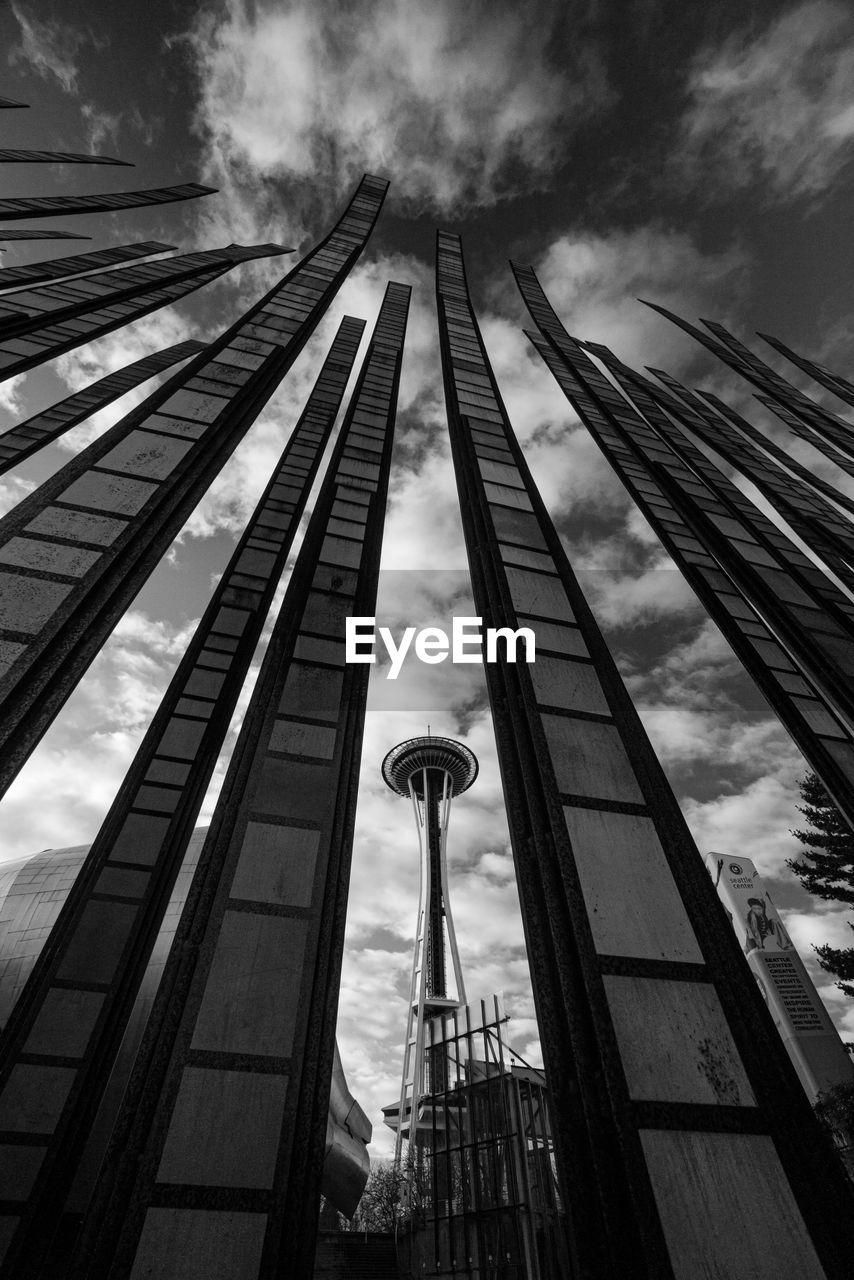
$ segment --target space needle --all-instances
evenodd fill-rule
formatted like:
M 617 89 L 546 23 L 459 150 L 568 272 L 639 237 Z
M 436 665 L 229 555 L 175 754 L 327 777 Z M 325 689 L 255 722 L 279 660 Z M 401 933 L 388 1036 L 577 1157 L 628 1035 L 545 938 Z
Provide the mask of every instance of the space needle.
M 389 752 L 382 763 L 382 777 L 393 792 L 412 801 L 420 845 L 420 893 L 399 1106 L 384 1107 L 385 1121 L 396 1133 L 395 1159 L 399 1162 L 403 1140 L 412 1137 L 413 1115 L 417 1129 L 419 1105 L 424 1097 L 442 1091 L 443 1081 L 431 1077 L 442 1070 L 442 1058 L 425 1053 L 425 1026 L 432 1017 L 467 1003 L 448 895 L 446 852 L 451 800 L 468 789 L 478 776 L 478 761 L 472 752 L 458 741 L 429 735 L 404 741 Z M 448 973 L 448 957 L 453 973 Z

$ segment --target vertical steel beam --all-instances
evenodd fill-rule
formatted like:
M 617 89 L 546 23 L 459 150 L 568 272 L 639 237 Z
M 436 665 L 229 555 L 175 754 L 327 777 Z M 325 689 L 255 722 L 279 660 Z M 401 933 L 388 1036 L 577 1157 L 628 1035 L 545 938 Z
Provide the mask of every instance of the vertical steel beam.
M 540 335 L 528 335 L 611 466 L 716 625 L 850 822 L 854 827 L 854 736 L 820 686 L 810 675 L 809 652 L 800 656 L 787 650 L 742 588 L 738 573 L 739 558 L 722 539 L 713 554 L 707 540 L 680 506 L 680 484 L 691 483 L 693 478 L 675 454 L 663 466 L 642 446 L 649 441 L 655 448 L 658 440 L 630 405 L 614 396 L 613 388 L 579 349 L 573 365 Z M 561 353 L 570 352 L 570 338 L 561 339 Z
M 39 283 L 43 281 L 96 271 L 119 262 L 174 250 L 175 246 L 157 242 L 140 242 L 85 254 L 75 255 L 8 268 L 0 268 L 0 291 L 5 291 L 19 285 Z
M 213 595 L 0 1040 L 0 1115 L 10 1127 L 0 1134 L 0 1158 L 7 1169 L 38 1170 L 30 1187 L 26 1176 L 9 1179 L 16 1194 L 0 1205 L 0 1218 L 20 1222 L 6 1255 L 3 1274 L 35 1277 L 47 1257 L 63 1260 L 76 1222 L 61 1223 L 64 1201 L 73 1182 L 128 1022 L 212 773 L 298 526 L 354 361 L 365 323 L 349 317 L 344 319 L 301 417 Z M 20 1096 L 32 1077 L 61 1079 L 68 1086 L 61 1106 L 43 1114 L 41 1138 L 20 1131 Z
M 344 661 L 345 616 L 374 613 L 400 369 L 410 289 L 394 283 L 390 285 L 246 715 L 166 969 L 70 1275 L 110 1277 L 156 1275 L 162 1280 L 207 1280 L 216 1273 L 234 1280 L 311 1280 L 368 672 Z
M 807 468 L 713 393 L 697 388 L 696 395 L 738 428 L 740 432 L 776 461 L 817 491 L 850 514 L 854 516 L 854 501 L 821 477 Z M 854 476 L 854 464 L 831 445 L 827 444 L 808 429 L 797 418 L 775 402 L 761 396 L 755 396 L 757 400 L 769 407 L 794 433 L 817 449 L 848 474 Z
M 783 478 L 783 482 L 793 479 L 798 482 L 792 490 L 807 509 L 821 510 L 826 516 L 832 515 L 841 522 L 840 527 L 849 528 L 849 523 L 841 519 L 839 510 L 840 506 L 850 516 L 854 516 L 854 500 L 803 465 L 714 394 L 699 390 L 691 391 L 666 372 L 655 368 L 648 368 L 650 372 L 697 413 L 716 434 L 720 433 L 733 448 L 740 451 L 743 445 L 750 444 L 748 456 L 759 466 L 768 467 L 770 459 L 775 465 L 770 474 Z M 824 500 L 817 507 L 812 507 L 817 494 Z
M 637 385 L 678 422 L 707 444 L 755 485 L 803 542 L 820 557 L 849 591 L 854 593 L 854 527 L 824 495 L 817 493 L 813 485 L 778 466 L 736 430 L 730 422 L 664 372 L 655 374 L 676 394 L 672 395 L 609 355 L 601 355 L 598 346 L 585 348 L 598 355 L 627 395 L 631 398 L 633 386 Z
M 0 523 L 0 643 L 5 673 L 0 680 L 0 750 L 0 791 L 9 784 L 189 514 L 291 366 L 365 245 L 380 209 L 388 183 L 365 176 L 335 229 L 236 323 L 125 418 L 26 499 Z
M 476 607 L 486 625 L 533 626 L 540 651 L 532 667 L 503 660 L 486 667 L 550 1092 L 575 1272 L 580 1277 L 680 1278 L 703 1272 L 843 1278 L 849 1265 L 843 1222 L 851 1198 L 841 1169 L 828 1168 L 827 1147 L 721 909 L 690 834 L 534 484 L 503 407 L 469 299 L 459 237 L 439 233 L 437 286 L 446 399 Z
M 75 288 L 78 298 L 88 293 L 90 297 L 89 309 L 78 306 L 71 317 L 59 322 L 50 316 L 37 327 L 31 328 L 22 336 L 7 336 L 0 326 L 0 380 L 15 376 L 174 302 L 226 273 L 238 262 L 255 257 L 281 253 L 280 246 L 267 245 L 254 248 L 235 247 L 224 256 L 211 259 L 206 269 L 183 271 L 179 280 L 163 279 L 162 273 L 150 274 L 155 267 L 167 267 L 168 263 L 143 264 L 148 282 L 147 287 L 134 289 L 120 299 L 99 299 L 99 305 L 91 305 L 103 288 L 100 276 L 89 276 L 58 287 Z M 13 300 L 19 293 L 8 294 Z
M 778 339 L 762 333 L 757 335 L 821 385 L 848 404 L 854 406 L 854 384 L 820 364 L 798 354 Z
M 169 258 L 106 271 L 95 275 L 18 290 L 0 297 L 0 336 L 5 344 L 10 339 L 23 339 L 50 326 L 63 326 L 80 317 L 88 317 L 94 309 L 110 308 L 149 293 L 163 285 L 175 284 L 202 275 L 217 267 L 230 267 L 245 259 L 290 251 L 280 247 L 266 246 L 246 249 L 240 246 L 228 246 L 222 249 L 178 255 Z
M 205 345 L 197 340 L 187 340 L 128 364 L 15 426 L 0 436 L 0 474 L 6 473 L 95 413 L 158 373 L 199 353 Z
M 854 640 L 854 602 L 805 555 L 693 442 L 672 418 L 688 426 L 693 433 L 713 445 L 714 436 L 701 417 L 622 364 L 606 347 L 596 343 L 584 343 L 584 349 L 600 358 L 623 392 L 630 396 L 660 440 L 669 445 L 703 482 L 713 496 L 728 506 L 737 520 L 737 525 L 714 521 L 754 565 L 756 574 L 775 587 L 781 570 L 833 621 L 832 632 L 838 635 L 840 626 Z M 850 592 L 852 587 L 852 573 L 844 558 L 848 553 L 849 531 L 844 521 L 839 521 L 832 531 L 826 523 L 816 522 L 805 508 L 820 501 L 811 494 L 793 494 L 793 501 L 786 497 L 786 477 L 769 467 L 762 470 L 750 469 L 746 445 L 735 448 L 749 477 L 790 524 L 795 533 L 831 567 Z M 741 541 L 748 536 L 761 550 L 745 549 Z M 816 617 L 816 624 L 822 629 L 822 620 Z
M 672 312 L 656 304 L 645 303 L 692 336 L 708 350 L 779 404 L 802 420 L 817 434 L 845 451 L 849 458 L 854 458 L 854 430 L 851 425 L 820 406 L 779 375 L 717 322 L 703 321 L 713 338 Z

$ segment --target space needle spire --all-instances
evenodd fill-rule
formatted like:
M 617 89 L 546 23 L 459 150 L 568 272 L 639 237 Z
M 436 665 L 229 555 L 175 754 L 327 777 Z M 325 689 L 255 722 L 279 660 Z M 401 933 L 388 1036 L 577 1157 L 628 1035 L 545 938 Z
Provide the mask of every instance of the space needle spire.
M 443 1081 L 432 1077 L 442 1070 L 442 1057 L 425 1052 L 425 1027 L 431 1017 L 465 1004 L 466 997 L 448 896 L 446 851 L 451 799 L 468 789 L 478 776 L 478 762 L 473 753 L 459 742 L 429 734 L 410 739 L 393 748 L 383 760 L 382 775 L 390 789 L 412 801 L 419 838 L 421 861 L 420 892 L 399 1108 L 385 1108 L 386 1122 L 397 1132 L 395 1158 L 399 1162 L 403 1140 L 411 1140 L 417 1126 L 419 1105 L 426 1096 L 442 1091 Z

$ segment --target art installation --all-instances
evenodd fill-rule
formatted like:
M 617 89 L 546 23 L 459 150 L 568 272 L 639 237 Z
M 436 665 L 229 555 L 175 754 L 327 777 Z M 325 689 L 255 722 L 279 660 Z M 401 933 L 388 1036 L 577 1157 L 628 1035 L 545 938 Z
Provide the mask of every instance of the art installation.
M 412 451 L 411 405 L 401 393 L 414 286 L 388 279 L 375 317 L 336 314 L 334 336 L 311 340 L 365 253 L 382 213 L 390 180 L 365 172 L 331 227 L 306 203 L 305 252 L 284 270 L 278 243 L 182 251 L 153 238 L 0 270 L 0 379 L 10 380 L 229 276 L 240 304 L 198 338 L 170 341 L 17 421 L 0 439 L 0 475 L 21 478 L 21 499 L 0 519 L 0 794 L 9 789 L 182 529 L 288 376 L 307 386 L 259 494 L 181 647 L 174 671 L 98 829 L 86 845 L 42 851 L 0 868 L 0 1269 L 2 1280 L 314 1280 L 319 1207 L 353 1218 L 368 1177 L 371 1121 L 352 1091 L 335 1038 L 371 666 L 397 681 L 408 653 L 425 664 L 481 662 L 495 739 L 544 1066 L 530 1066 L 510 1044 L 506 1005 L 497 991 L 467 995 L 452 909 L 447 840 L 451 806 L 478 778 L 478 760 L 468 743 L 432 731 L 403 739 L 381 762 L 386 786 L 413 804 L 422 871 L 397 1098 L 382 1109 L 395 1138 L 394 1256 L 401 1280 L 431 1275 L 489 1280 L 847 1280 L 853 1187 L 810 1105 L 854 1069 L 753 861 L 736 853 L 700 853 L 531 468 L 534 445 L 520 443 L 489 356 L 501 336 L 480 325 L 459 234 L 436 232 L 436 320 L 447 435 L 475 613 L 442 628 L 376 629 L 383 541 L 396 449 Z M 740 664 L 854 829 L 854 498 L 791 454 L 720 395 L 694 391 L 664 370 L 636 371 L 603 341 L 572 337 L 531 267 L 512 265 L 544 386 L 553 379 Z M 648 304 L 748 384 L 795 434 L 854 476 L 853 428 L 712 321 L 700 329 L 659 303 Z M 0 198 L 0 221 L 153 208 L 216 193 L 212 187 L 186 182 L 142 191 Z M 52 445 L 130 390 L 170 370 L 158 387 L 62 466 L 30 480 Z M 126 165 L 106 155 L 24 148 L 0 149 L 0 163 Z M 851 406 L 852 382 L 769 337 L 773 350 Z M 207 830 L 196 828 L 219 761 L 222 783 Z M 264 293 L 252 285 L 251 264 L 266 265 Z

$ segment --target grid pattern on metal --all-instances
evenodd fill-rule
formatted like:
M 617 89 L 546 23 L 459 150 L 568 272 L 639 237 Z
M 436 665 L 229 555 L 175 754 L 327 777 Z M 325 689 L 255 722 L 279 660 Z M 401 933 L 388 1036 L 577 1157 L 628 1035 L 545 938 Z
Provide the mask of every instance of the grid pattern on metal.
M 367 680 L 365 668 L 344 662 L 344 617 L 374 608 L 401 360 L 410 289 L 390 284 L 273 634 L 214 815 L 197 877 L 152 1014 L 154 1032 L 144 1067 L 130 1086 L 72 1275 L 121 1276 L 130 1267 L 184 1280 L 207 1280 L 211 1252 L 230 1258 L 241 1277 L 311 1274 L 323 1145 L 333 1056 L 335 1017 Z M 204 1113 L 212 1142 L 185 1142 L 186 1126 Z
M 108 165 L 128 167 L 134 167 L 131 162 L 107 156 L 93 154 L 60 152 L 39 150 L 17 149 L 0 148 L 0 163 L 63 163 Z
M 365 324 L 350 317 L 344 319 L 297 425 L 219 583 L 88 856 L 51 937 L 50 951 L 40 959 L 9 1023 L 0 1052 L 0 1115 L 10 1077 L 26 1069 L 33 1027 L 39 1028 L 42 1066 L 61 1065 L 69 1076 L 69 1094 L 37 1149 L 41 1152 L 40 1175 L 26 1200 L 14 1210 L 29 1222 L 33 1238 L 14 1241 L 18 1267 L 37 1272 L 39 1255 L 57 1223 L 122 1042 L 169 897 L 299 523 L 350 374 Z M 61 1032 L 66 1021 L 77 1021 L 73 1067 Z M 87 1020 L 80 1011 L 97 1001 L 97 1018 Z M 100 942 L 94 955 L 89 942 L 96 933 Z
M 611 365 L 604 361 L 630 397 L 632 385 L 640 386 L 675 419 L 688 428 L 754 484 L 759 492 L 772 504 L 798 537 L 819 556 L 849 590 L 854 592 L 854 570 L 849 562 L 854 561 L 854 526 L 825 495 L 817 491 L 814 485 L 778 465 L 738 431 L 733 424 L 662 371 L 655 371 L 658 378 L 676 394 L 672 395 L 623 365 Z
M 0 220 L 9 220 L 51 216 L 56 213 L 67 214 L 78 214 L 96 212 L 109 212 L 123 209 L 157 205 L 202 197 L 216 193 L 216 189 L 193 183 L 133 192 L 121 192 L 73 196 L 18 197 L 0 198 Z M 0 227 L 0 240 L 5 232 Z
M 8 228 L 0 228 L 0 243 L 9 242 L 35 240 L 53 240 L 57 239 L 72 240 L 88 240 L 93 237 L 87 235 L 59 230 Z
M 785 472 L 801 482 L 805 492 L 811 491 L 827 500 L 837 516 L 841 507 L 849 516 L 854 516 L 854 500 L 799 462 L 774 441 L 713 393 L 703 390 L 689 391 L 668 374 L 656 369 L 650 369 L 654 374 L 679 395 L 702 411 L 711 409 L 716 416 L 714 420 L 723 419 L 736 428 L 738 438 L 748 440 L 765 459 L 769 458 Z
M 813 645 L 783 643 L 779 629 L 769 622 L 779 607 L 746 589 L 745 562 L 721 531 L 697 523 L 685 499 L 689 488 L 709 500 L 695 476 L 664 443 L 562 329 L 550 312 L 541 321 L 553 344 L 529 335 L 596 441 L 667 550 L 748 671 L 841 807 L 854 820 L 854 736 L 813 670 L 816 656 Z M 525 282 L 533 299 L 536 284 Z
M 822 645 L 824 632 L 844 639 L 854 612 L 854 605 L 848 596 L 761 511 L 739 489 L 670 419 L 639 379 L 633 375 L 631 380 L 633 400 L 659 440 L 649 448 L 661 450 L 666 458 L 670 449 L 680 460 L 683 474 L 692 478 L 693 490 L 681 486 L 688 499 L 710 516 L 713 525 L 744 558 L 753 573 L 766 587 L 770 587 L 789 604 L 803 607 L 789 610 L 801 624 L 808 626 Z M 585 348 L 602 359 L 618 379 L 625 378 L 627 371 L 602 344 L 586 343 Z
M 350 206 L 332 232 L 252 308 L 190 363 L 12 511 L 0 525 L 0 587 L 1 695 L 0 739 L 5 747 L 0 785 L 4 787 L 19 768 L 131 599 L 156 565 L 182 523 L 249 428 L 302 349 L 362 249 L 380 207 L 381 197 L 366 197 L 361 183 L 352 201 L 367 202 L 368 216 L 355 222 Z
M 843 450 L 850 458 L 854 458 L 854 427 L 820 406 L 784 379 L 717 322 L 702 321 L 714 338 L 674 313 L 656 304 L 646 303 L 650 307 L 685 331 L 715 355 L 776 402 L 798 417 L 817 434 Z
M 237 247 L 225 254 L 218 250 L 211 260 L 177 268 L 177 279 L 169 279 L 168 268 L 173 259 L 129 269 L 135 272 L 161 268 L 154 277 L 137 276 L 137 283 L 126 284 L 119 294 L 100 296 L 104 285 L 99 275 L 81 277 L 62 285 L 48 286 L 44 288 L 71 290 L 74 302 L 66 295 L 68 309 L 59 314 L 48 312 L 42 321 L 32 318 L 20 319 L 20 311 L 7 327 L 0 323 L 0 380 L 17 375 L 174 302 L 222 276 L 238 263 L 256 257 L 280 253 L 278 247 L 260 246 L 247 248 Z M 35 295 L 39 306 L 42 301 L 42 290 L 22 290 L 2 297 L 2 305 L 20 298 L 22 294 Z M 87 296 L 91 299 L 88 304 L 81 300 Z
M 154 241 L 134 243 L 89 253 L 58 258 L 0 270 L 0 291 L 6 291 L 24 285 L 96 271 L 122 261 L 164 253 L 175 249 L 174 245 Z
M 854 405 L 854 384 L 838 374 L 829 370 L 823 365 L 798 354 L 780 340 L 760 332 L 758 336 L 825 388 L 850 405 Z
M 788 428 L 791 432 L 820 452 L 848 475 L 854 476 L 854 459 L 844 450 L 810 426 L 789 406 L 768 396 L 757 394 L 755 398 L 778 417 Z
M 0 474 L 7 472 L 128 391 L 168 368 L 189 358 L 204 349 L 204 344 L 196 340 L 188 340 L 145 357 L 109 374 L 62 401 L 18 424 L 0 436 Z
M 578 1271 L 605 1276 L 685 1274 L 712 1256 L 721 1270 L 739 1265 L 697 1185 L 726 1172 L 728 1212 L 742 1220 L 737 1235 L 761 1254 L 744 1200 L 755 1179 L 746 1172 L 774 1151 L 774 1184 L 799 1188 L 790 1212 L 775 1211 L 775 1229 L 790 1233 L 779 1257 L 813 1275 L 845 1274 L 845 1245 L 813 1182 L 823 1161 L 813 1117 L 754 985 L 745 982 L 740 952 L 717 907 L 711 883 L 525 464 L 494 382 L 468 294 L 458 237 L 439 233 L 438 296 L 446 397 L 476 609 L 487 625 L 530 625 L 537 630 L 537 661 L 531 668 L 499 661 L 486 667 L 538 1011 L 549 1030 L 543 1041 L 548 1080 L 573 1080 L 569 1090 L 554 1090 L 555 1131 Z M 723 1091 L 690 1065 L 698 1044 L 683 1034 L 675 1006 L 684 1000 L 716 1044 L 725 1045 L 734 1092 Z M 841 1178 L 833 1187 L 840 1206 L 849 1199 Z M 661 1001 L 671 1014 L 650 1020 L 651 1007 Z M 664 929 L 661 942 L 652 942 L 650 927 Z M 814 1173 L 804 1178 L 805 1152 Z
M 523 1277 L 527 1280 L 566 1280 L 570 1273 L 561 1220 L 562 1208 L 557 1185 L 548 1094 L 543 1074 L 522 1064 L 504 1039 L 506 1019 L 498 996 L 434 1017 L 428 1024 L 428 1053 L 432 1061 L 434 1086 L 423 1102 L 418 1137 L 402 1170 L 406 1189 L 406 1206 L 398 1246 L 411 1275 L 481 1276 L 496 1268 L 509 1277 Z
M 80 316 L 86 316 L 95 308 L 107 308 L 156 289 L 162 285 L 179 282 L 220 266 L 231 266 L 243 261 L 290 252 L 282 246 L 268 244 L 250 247 L 231 245 L 222 249 L 177 255 L 170 258 L 113 269 L 96 274 L 30 288 L 22 288 L 0 297 L 0 350 L 9 350 L 5 345 L 7 338 L 20 338 L 44 329 L 45 325 L 60 326 Z
M 686 427 L 751 480 L 798 536 L 827 564 L 850 591 L 854 588 L 854 572 L 848 565 L 854 529 L 820 497 L 764 459 L 750 444 L 742 440 L 728 422 L 710 418 L 710 409 L 702 407 L 698 410 L 679 400 L 623 364 L 602 344 L 584 343 L 583 347 L 599 358 L 626 396 L 636 402 L 661 438 L 678 450 L 718 495 L 729 502 L 756 539 L 772 553 L 778 548 L 773 538 L 778 528 L 694 445 L 681 428 Z M 801 583 L 825 607 L 854 618 L 854 609 L 848 597 L 812 567 L 804 574 L 810 558 L 803 556 L 793 562 Z M 785 567 L 792 564 L 791 549 L 779 560 Z

